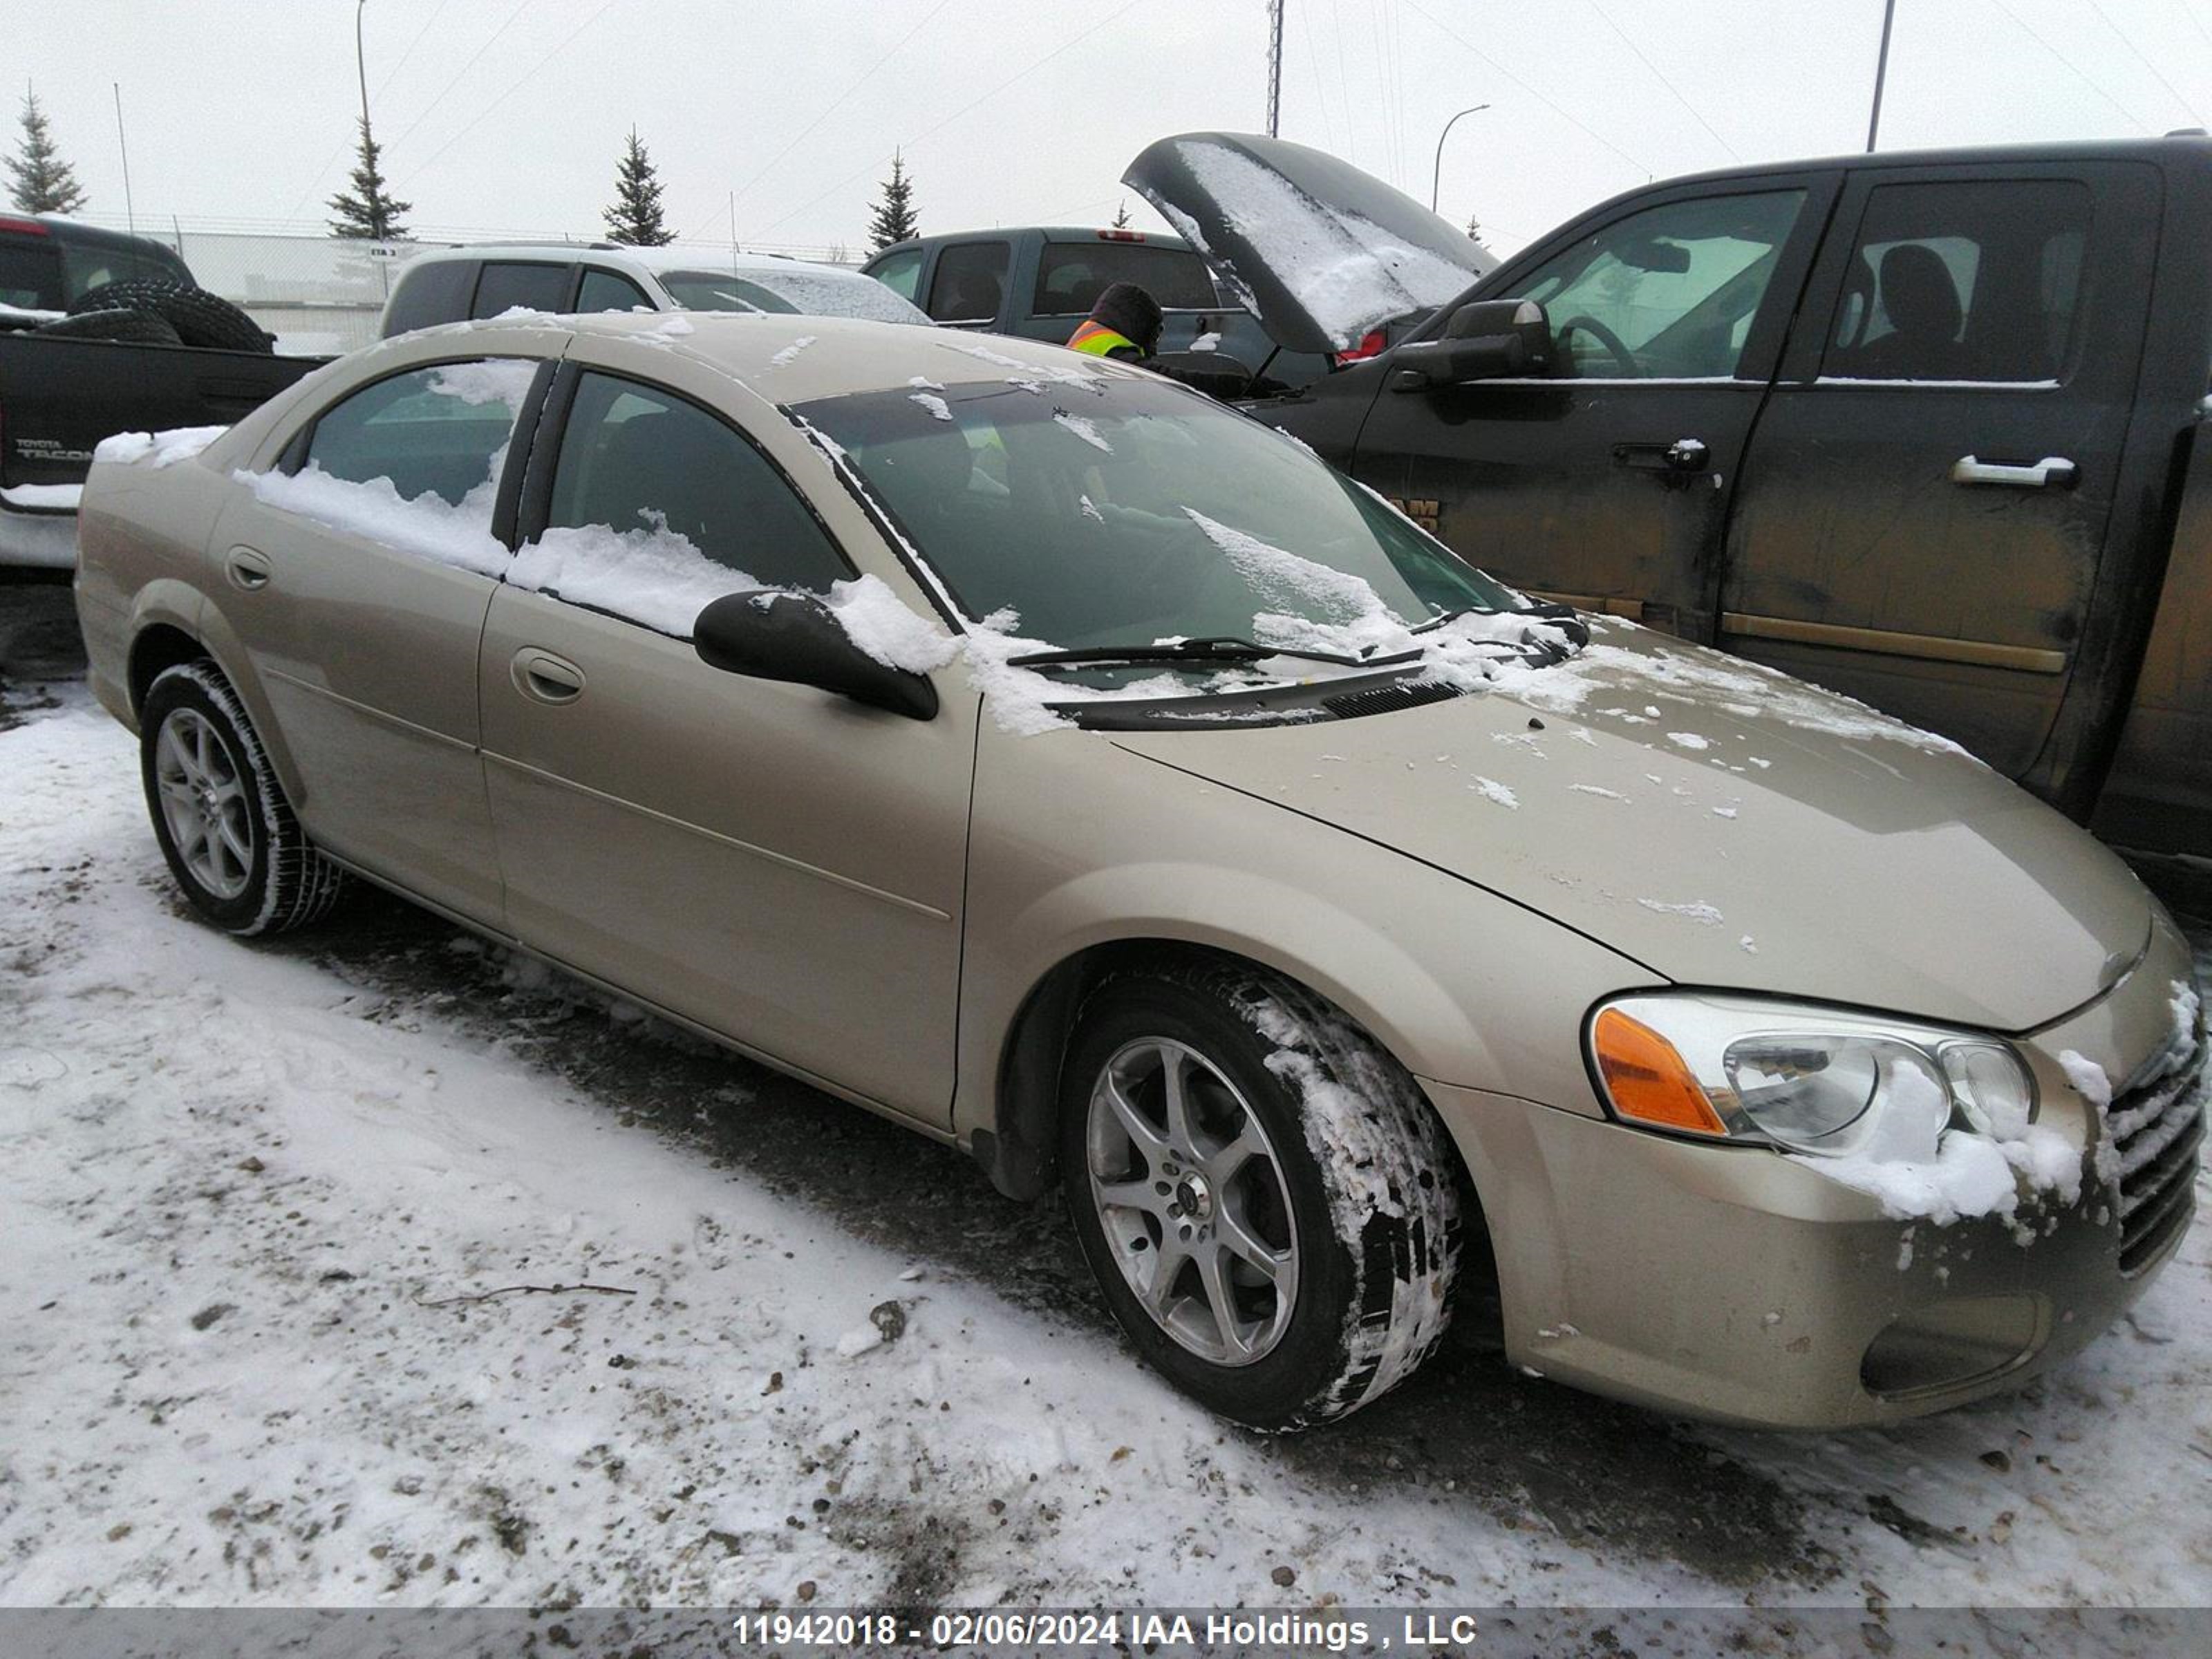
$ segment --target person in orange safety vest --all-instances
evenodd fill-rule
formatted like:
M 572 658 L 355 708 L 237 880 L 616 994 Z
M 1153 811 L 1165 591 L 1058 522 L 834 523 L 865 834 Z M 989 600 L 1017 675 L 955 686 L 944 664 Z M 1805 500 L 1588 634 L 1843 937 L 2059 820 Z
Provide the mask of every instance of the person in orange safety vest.
M 1144 288 L 1121 281 L 1108 287 L 1066 343 L 1072 349 L 1100 356 L 1140 362 L 1154 355 L 1158 349 L 1163 322 L 1162 308 Z

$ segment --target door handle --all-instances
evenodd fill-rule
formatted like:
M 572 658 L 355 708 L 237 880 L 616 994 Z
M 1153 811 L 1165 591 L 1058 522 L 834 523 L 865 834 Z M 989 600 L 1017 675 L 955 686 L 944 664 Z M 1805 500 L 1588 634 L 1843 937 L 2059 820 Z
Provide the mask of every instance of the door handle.
M 226 574 L 233 585 L 242 590 L 254 591 L 268 586 L 272 576 L 272 568 L 266 556 L 254 549 L 240 545 L 230 550 L 225 560 Z
M 1633 470 L 1688 474 L 1705 471 L 1710 459 L 1710 447 L 1701 440 L 1689 436 L 1665 443 L 1618 443 L 1612 447 L 1614 464 Z
M 555 705 L 574 702 L 581 696 L 586 680 L 581 670 L 567 660 L 535 647 L 526 647 L 515 652 L 511 665 L 512 678 L 518 690 L 535 701 Z
M 2033 488 L 2071 488 L 2079 481 L 2079 468 L 2069 459 L 2050 456 L 2032 464 L 1984 462 L 1970 453 L 1954 463 L 1949 475 L 1953 483 L 1971 485 L 1993 485 Z

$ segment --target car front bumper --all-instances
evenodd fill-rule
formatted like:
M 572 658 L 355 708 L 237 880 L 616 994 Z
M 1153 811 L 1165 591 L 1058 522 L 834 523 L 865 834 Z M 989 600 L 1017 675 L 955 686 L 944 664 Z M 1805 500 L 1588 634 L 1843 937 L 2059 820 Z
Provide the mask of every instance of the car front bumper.
M 1762 1428 L 1826 1429 L 1906 1419 L 2016 1385 L 2083 1350 L 2146 1290 L 2185 1232 L 2193 1203 L 2196 1128 L 2167 1154 L 2160 1219 L 2146 1230 L 2144 1194 L 2133 1192 L 2135 1220 L 2124 1223 L 2122 1191 L 2106 1183 L 2091 1155 L 2105 1122 L 2071 1091 L 2057 1055 L 2069 1050 L 2097 1061 L 2119 1084 L 2173 1038 L 2173 986 L 2189 975 L 2186 951 L 2161 921 L 2143 962 L 2105 998 L 2021 1042 L 2043 1095 L 2040 1119 L 2082 1147 L 2086 1169 L 2078 1202 L 2024 1197 L 2016 1215 L 1934 1222 L 1888 1218 L 1874 1199 L 1770 1150 L 1667 1138 L 1521 1099 L 1424 1081 L 1474 1178 L 1496 1256 L 1507 1357 L 1531 1372 L 1669 1412 Z M 2203 1115 L 2205 1090 L 2201 1044 L 2193 1087 L 2179 1091 L 2169 1111 Z

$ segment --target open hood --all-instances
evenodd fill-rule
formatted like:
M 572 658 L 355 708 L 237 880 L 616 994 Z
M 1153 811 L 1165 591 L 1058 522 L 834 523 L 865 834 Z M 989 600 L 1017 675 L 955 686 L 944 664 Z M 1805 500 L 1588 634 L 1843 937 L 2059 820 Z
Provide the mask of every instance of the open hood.
M 1433 310 L 1455 298 L 1497 264 L 1474 241 L 1412 198 L 1334 155 L 1289 141 L 1249 134 L 1198 132 L 1162 138 L 1146 148 L 1124 173 L 1123 180 L 1139 191 L 1237 288 L 1278 344 L 1291 351 L 1325 353 L 1354 347 L 1367 331 L 1397 316 Z

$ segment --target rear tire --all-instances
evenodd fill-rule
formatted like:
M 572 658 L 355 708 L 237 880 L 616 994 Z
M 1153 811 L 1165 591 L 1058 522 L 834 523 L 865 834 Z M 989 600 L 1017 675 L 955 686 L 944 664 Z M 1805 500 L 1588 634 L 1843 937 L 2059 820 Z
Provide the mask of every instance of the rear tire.
M 167 668 L 154 680 L 140 711 L 143 781 L 157 841 L 176 880 L 193 908 L 215 926 L 240 937 L 277 933 L 305 925 L 325 915 L 343 891 L 343 874 L 317 851 L 300 828 L 236 693 L 211 662 L 196 661 Z
M 1108 1304 L 1139 1354 L 1179 1388 L 1222 1415 L 1262 1431 L 1298 1431 L 1349 1413 L 1404 1381 L 1433 1351 L 1448 1324 L 1461 1228 L 1452 1152 L 1430 1105 L 1409 1074 L 1335 1008 L 1287 980 L 1233 964 L 1192 963 L 1115 975 L 1085 1001 L 1061 1079 L 1060 1163 L 1072 1222 Z
M 80 313 L 39 325 L 34 331 L 40 336 L 100 340 L 136 344 L 179 345 L 183 341 L 175 329 L 158 313 L 117 307 Z
M 185 345 L 264 355 L 273 352 L 272 338 L 237 307 L 205 290 L 165 280 L 143 277 L 111 283 L 89 289 L 68 307 L 73 315 L 117 307 L 156 313 L 173 327 Z

